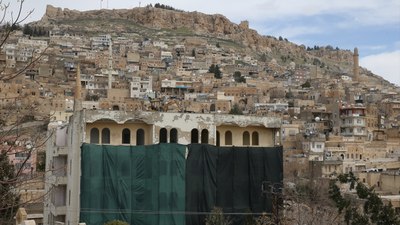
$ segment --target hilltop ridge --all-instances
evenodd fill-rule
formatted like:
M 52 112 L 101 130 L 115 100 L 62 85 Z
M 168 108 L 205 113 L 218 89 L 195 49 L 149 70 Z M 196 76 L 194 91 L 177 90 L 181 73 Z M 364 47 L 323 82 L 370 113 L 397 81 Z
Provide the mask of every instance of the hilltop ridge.
M 320 46 L 310 49 L 306 46 L 293 43 L 284 38 L 262 35 L 255 30 L 250 28 L 248 21 L 243 21 L 239 24 L 234 23 L 224 16 L 219 14 L 210 15 L 199 12 L 187 12 L 179 10 L 170 10 L 148 6 L 128 9 L 106 9 L 85 11 L 71 10 L 67 8 L 62 9 L 51 5 L 47 5 L 46 11 L 41 20 L 31 23 L 32 26 L 37 26 L 44 27 L 49 30 L 62 30 L 70 33 L 99 34 L 109 33 L 117 35 L 124 33 L 134 33 L 145 38 L 180 37 L 197 37 L 205 39 L 213 39 L 214 42 L 225 41 L 233 43 L 237 51 L 244 52 L 258 58 L 263 55 L 266 61 L 276 60 L 283 65 L 287 65 L 291 62 L 298 64 L 315 64 L 315 61 L 326 66 L 322 72 L 328 75 L 351 74 L 353 60 L 352 55 L 352 51 L 339 49 L 328 46 Z M 368 83 L 372 84 L 376 82 L 393 85 L 362 67 L 360 73 L 366 75 Z

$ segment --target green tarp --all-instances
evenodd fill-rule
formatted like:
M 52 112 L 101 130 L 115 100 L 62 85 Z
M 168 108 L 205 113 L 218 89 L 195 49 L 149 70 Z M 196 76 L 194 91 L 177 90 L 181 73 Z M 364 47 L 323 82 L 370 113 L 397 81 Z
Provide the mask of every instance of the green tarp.
M 244 217 L 242 213 L 259 213 L 272 211 L 272 193 L 262 193 L 261 187 L 264 182 L 274 193 L 279 192 L 283 177 L 282 147 L 220 147 L 204 144 L 193 144 L 188 146 L 189 153 L 185 161 L 186 146 L 175 144 L 164 144 L 144 146 L 118 146 L 86 144 L 82 145 L 81 210 L 80 220 L 88 225 L 100 225 L 108 221 L 116 219 L 126 221 L 132 225 L 205 225 L 205 218 L 214 207 L 219 207 L 233 219 L 233 225 L 242 224 Z
M 81 169 L 82 173 L 81 182 L 81 208 L 80 221 L 86 222 L 87 225 L 101 225 L 108 221 L 116 219 L 122 220 L 134 225 L 180 225 L 185 224 L 185 153 L 186 147 L 178 144 L 164 144 L 144 146 L 118 146 L 83 144 L 82 149 Z
M 258 216 L 264 212 L 272 212 L 272 194 L 279 194 L 283 178 L 283 174 L 282 147 L 217 147 L 208 145 L 196 144 L 188 145 L 189 149 L 189 154 L 186 163 L 186 225 L 200 225 L 205 224 L 205 218 L 210 211 L 215 207 L 223 208 L 223 212 L 228 214 L 232 220 L 233 224 L 242 224 L 245 217 L 244 213 L 254 213 L 254 216 Z M 262 183 L 270 190 L 275 193 L 266 192 L 262 194 Z

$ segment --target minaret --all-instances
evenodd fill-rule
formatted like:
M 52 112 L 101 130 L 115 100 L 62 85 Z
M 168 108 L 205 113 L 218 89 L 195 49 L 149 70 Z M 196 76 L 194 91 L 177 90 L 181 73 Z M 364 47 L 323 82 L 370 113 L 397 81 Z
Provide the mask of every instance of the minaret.
M 109 48 L 109 52 L 108 65 L 109 69 L 108 67 L 108 89 L 112 89 L 112 73 L 113 67 L 112 63 L 113 65 L 112 49 L 112 41 L 110 36 Z
M 359 58 L 358 49 L 356 48 L 354 48 L 353 61 L 353 79 L 354 81 L 358 81 L 359 79 Z
M 80 69 L 80 65 L 78 62 L 77 69 L 76 80 L 76 84 L 74 96 L 74 111 L 77 111 L 82 110 L 81 93 L 81 80 Z

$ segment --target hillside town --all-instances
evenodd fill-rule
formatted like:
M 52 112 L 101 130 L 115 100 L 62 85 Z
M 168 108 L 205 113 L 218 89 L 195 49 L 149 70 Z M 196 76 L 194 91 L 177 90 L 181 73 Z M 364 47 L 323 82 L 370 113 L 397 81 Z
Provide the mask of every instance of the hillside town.
M 182 144 L 201 143 L 219 146 L 283 146 L 283 182 L 294 183 L 298 179 L 332 179 L 341 174 L 354 173 L 357 178 L 368 187 L 373 187 L 385 202 L 391 202 L 396 211 L 400 213 L 400 87 L 386 81 L 359 65 L 359 51 L 356 46 L 352 51 L 326 46 L 298 46 L 281 37 L 272 39 L 262 52 L 219 36 L 186 36 L 178 32 L 173 36 L 168 31 L 158 30 L 156 36 L 125 32 L 80 32 L 55 27 L 47 28 L 34 27 L 45 30 L 39 35 L 30 35 L 25 28 L 13 31 L 0 51 L 0 62 L 2 79 L 0 83 L 0 109 L 2 132 L 15 129 L 27 130 L 33 126 L 37 135 L 22 135 L 17 142 L 13 141 L 13 134 L 2 135 L 2 150 L 15 146 L 9 160 L 20 173 L 40 180 L 21 189 L 22 196 L 21 201 L 31 202 L 35 207 L 27 207 L 29 214 L 36 215 L 39 224 L 54 224 L 59 220 L 69 225 L 80 213 L 67 205 L 79 203 L 79 186 L 74 185 L 79 181 L 80 171 L 74 171 L 81 159 L 67 149 L 70 134 L 74 148 L 80 148 L 80 143 L 100 143 L 118 145 L 135 143 L 139 145 L 169 142 Z M 97 130 L 97 139 L 91 128 L 96 127 L 106 127 L 110 121 L 115 121 L 115 129 L 121 129 L 119 136 Z M 120 126 L 129 124 L 130 119 L 141 131 L 128 138 Z M 194 141 L 192 127 L 185 129 L 190 123 L 177 118 L 183 117 L 199 126 Z M 32 148 L 30 154 L 19 153 L 19 148 Z M 237 25 L 248 30 L 249 25 L 246 20 Z M 68 133 L 66 127 L 74 126 L 76 133 Z M 167 128 L 165 135 L 161 131 L 163 127 Z M 241 137 L 236 131 L 245 132 Z M 51 138 L 45 137 L 52 132 Z M 79 110 L 86 112 L 80 115 Z

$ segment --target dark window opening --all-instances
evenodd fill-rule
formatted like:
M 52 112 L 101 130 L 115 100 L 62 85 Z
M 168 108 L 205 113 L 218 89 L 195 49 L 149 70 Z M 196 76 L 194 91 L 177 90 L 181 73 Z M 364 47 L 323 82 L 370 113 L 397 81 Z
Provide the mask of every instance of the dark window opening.
M 177 129 L 173 128 L 172 130 L 171 128 L 170 135 L 170 143 L 178 143 L 178 133 Z
M 252 145 L 254 146 L 258 146 L 259 144 L 259 136 L 258 131 L 257 133 L 256 131 L 252 133 Z
M 220 135 L 219 131 L 217 131 L 216 136 L 216 146 L 218 146 L 219 148 L 220 144 Z
M 145 141 L 145 133 L 143 129 L 138 129 L 136 135 L 136 144 L 137 146 L 142 145 L 144 145 Z
M 158 142 L 163 143 L 167 143 L 167 130 L 166 128 L 162 128 L 161 130 L 160 128 L 160 141 Z
M 98 144 L 99 142 L 99 130 L 96 128 L 92 128 L 90 132 L 90 143 L 94 144 Z
M 201 133 L 201 143 L 204 144 L 208 144 L 208 139 L 209 133 L 207 129 L 203 129 Z
M 131 142 L 130 130 L 126 128 L 124 130 L 123 128 L 122 135 L 122 144 L 130 144 Z
M 250 136 L 249 132 L 245 131 L 243 134 L 243 145 L 250 145 Z
M 198 143 L 199 135 L 198 130 L 196 129 L 192 129 L 191 134 L 191 143 Z
M 225 134 L 225 145 L 232 145 L 232 132 L 230 131 L 226 131 Z
M 106 128 L 102 129 L 102 131 L 101 140 L 102 144 L 110 144 L 110 129 Z

